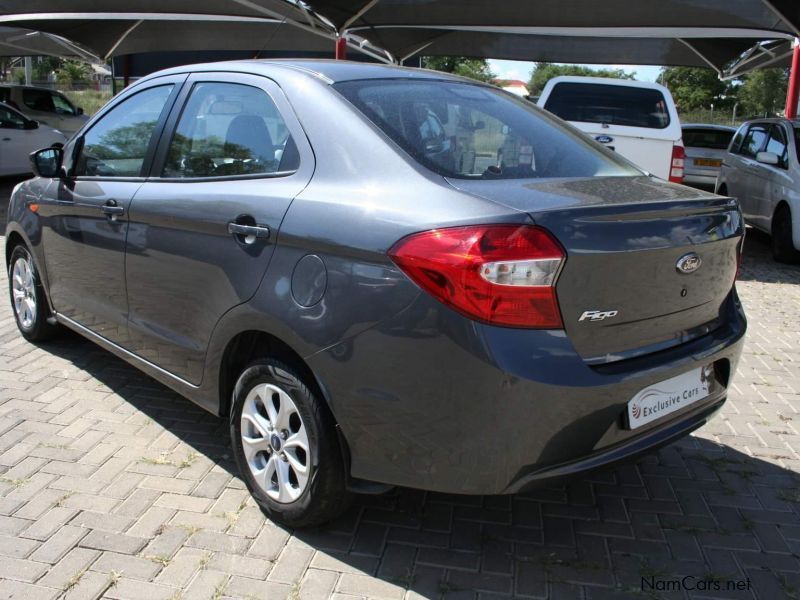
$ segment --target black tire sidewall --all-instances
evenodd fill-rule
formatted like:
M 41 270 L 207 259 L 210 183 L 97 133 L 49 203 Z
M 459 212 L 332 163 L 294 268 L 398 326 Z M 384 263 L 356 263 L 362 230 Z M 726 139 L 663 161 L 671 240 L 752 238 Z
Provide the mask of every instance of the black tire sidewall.
M 800 261 L 800 251 L 796 250 L 793 243 L 792 233 L 791 214 L 786 207 L 781 207 L 774 215 L 771 234 L 771 247 L 774 259 L 779 262 L 794 263 Z
M 335 498 L 325 497 L 340 490 L 343 499 L 346 494 L 344 490 L 344 478 L 338 446 L 335 439 L 335 432 L 325 414 L 324 409 L 311 391 L 291 368 L 275 360 L 265 359 L 252 364 L 243 371 L 235 386 L 230 417 L 230 430 L 234 455 L 242 477 L 248 489 L 262 509 L 273 519 L 290 526 L 306 526 L 320 524 L 338 511 L 330 506 L 337 503 Z M 246 397 L 255 385 L 266 384 L 276 385 L 289 394 L 298 410 L 307 432 L 310 448 L 310 479 L 306 488 L 298 499 L 290 503 L 279 503 L 268 496 L 252 475 L 244 453 L 241 438 L 241 415 Z

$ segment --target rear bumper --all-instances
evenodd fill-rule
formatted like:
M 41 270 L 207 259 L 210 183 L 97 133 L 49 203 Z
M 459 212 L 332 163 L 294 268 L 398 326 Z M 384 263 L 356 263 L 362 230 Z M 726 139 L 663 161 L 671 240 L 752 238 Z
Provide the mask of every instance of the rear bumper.
M 654 429 L 650 429 L 631 439 L 578 460 L 567 463 L 533 471 L 522 475 L 509 485 L 505 492 L 510 493 L 524 492 L 544 484 L 548 485 L 633 460 L 642 455 L 653 451 L 685 436 L 707 423 L 722 407 L 726 399 L 725 395 L 721 397 L 717 396 L 691 411 Z
M 717 177 L 717 173 L 710 174 L 708 173 L 696 173 L 686 169 L 684 176 L 684 184 L 695 186 L 702 186 L 706 188 L 714 189 L 716 184 Z
M 351 476 L 364 480 L 450 493 L 479 494 L 513 493 L 546 481 L 557 480 L 625 460 L 671 441 L 702 425 L 722 404 L 742 349 L 746 321 L 734 291 L 725 303 L 723 325 L 711 333 L 670 349 L 601 366 L 589 366 L 579 355 L 564 332 L 491 327 L 466 320 L 423 294 L 399 316 L 307 359 L 331 405 L 349 449 Z M 627 402 L 645 387 L 709 363 L 716 364 L 719 384 L 709 397 L 631 432 L 625 422 Z

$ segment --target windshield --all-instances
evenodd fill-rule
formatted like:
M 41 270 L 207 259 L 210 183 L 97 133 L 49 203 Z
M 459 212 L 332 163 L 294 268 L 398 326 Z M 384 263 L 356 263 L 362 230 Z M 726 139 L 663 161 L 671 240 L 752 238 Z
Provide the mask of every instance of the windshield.
M 428 168 L 446 177 L 474 179 L 503 179 L 642 175 L 634 167 L 592 143 L 580 133 L 547 116 L 529 103 L 488 87 L 459 82 L 373 79 L 337 83 L 334 87 L 397 144 L 416 160 Z
M 665 129 L 671 123 L 665 98 L 660 90 L 623 85 L 567 82 L 555 84 L 543 107 L 567 121 L 597 123 L 655 129 Z

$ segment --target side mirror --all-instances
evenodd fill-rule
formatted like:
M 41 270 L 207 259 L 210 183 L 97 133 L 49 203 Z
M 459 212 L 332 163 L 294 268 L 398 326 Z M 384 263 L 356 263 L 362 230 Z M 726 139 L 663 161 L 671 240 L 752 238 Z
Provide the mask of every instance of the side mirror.
M 55 178 L 60 176 L 61 167 L 63 156 L 63 149 L 52 147 L 35 151 L 30 155 L 30 159 L 33 172 L 37 176 L 45 178 Z
M 25 122 L 24 129 L 27 130 L 34 130 L 39 128 L 39 124 L 37 121 L 33 120 L 29 120 Z
M 84 113 L 84 109 L 81 107 L 77 107 L 76 110 L 77 115 L 83 115 Z
M 780 160 L 777 154 L 770 152 L 759 152 L 756 156 L 756 161 L 763 164 L 770 165 L 779 165 Z

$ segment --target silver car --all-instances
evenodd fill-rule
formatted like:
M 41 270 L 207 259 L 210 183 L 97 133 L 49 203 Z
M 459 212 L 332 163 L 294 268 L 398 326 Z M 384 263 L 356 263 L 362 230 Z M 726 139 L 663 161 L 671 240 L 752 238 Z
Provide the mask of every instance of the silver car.
M 716 193 L 737 197 L 748 224 L 771 235 L 773 256 L 777 261 L 799 263 L 800 259 L 800 162 L 798 158 L 798 136 L 800 132 L 800 122 L 779 118 L 748 121 L 738 129 L 725 155 L 716 186 Z
M 728 147 L 736 129 L 730 126 L 707 124 L 688 124 L 682 126 L 682 137 L 685 150 L 684 184 L 700 188 L 714 189 L 721 165 Z

